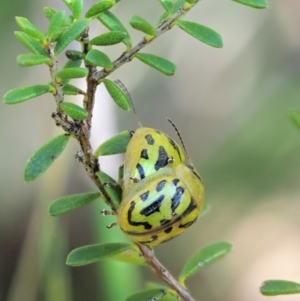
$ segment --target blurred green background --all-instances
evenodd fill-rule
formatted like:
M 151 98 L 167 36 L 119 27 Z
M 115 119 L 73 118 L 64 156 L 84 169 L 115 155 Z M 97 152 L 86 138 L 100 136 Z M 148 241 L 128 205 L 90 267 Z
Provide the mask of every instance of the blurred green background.
M 300 240 L 299 236 L 300 218 L 300 134 L 287 117 L 288 109 L 300 107 L 300 2 L 296 0 L 270 1 L 268 10 L 255 10 L 230 1 L 211 0 L 200 2 L 186 18 L 213 28 L 223 36 L 224 49 L 215 49 L 201 43 L 176 28 L 152 43 L 145 51 L 167 57 L 177 65 L 177 74 L 169 78 L 135 61 L 122 67 L 110 78 L 120 79 L 129 89 L 144 126 L 157 128 L 176 138 L 176 134 L 166 121 L 169 116 L 179 128 L 188 150 L 205 182 L 207 194 L 206 199 L 212 208 L 192 229 L 180 237 L 156 248 L 157 257 L 167 266 L 174 275 L 178 275 L 187 258 L 204 245 L 219 240 L 225 240 L 234 244 L 234 250 L 228 257 L 195 275 L 187 284 L 196 300 L 221 301 L 257 301 L 267 299 L 259 294 L 259 287 L 265 279 L 288 279 L 300 282 Z M 99 214 L 105 205 L 96 203 L 59 218 L 48 217 L 47 208 L 52 200 L 61 196 L 95 190 L 81 166 L 75 161 L 73 155 L 79 147 L 73 142 L 47 173 L 32 183 L 24 184 L 22 175 L 25 162 L 39 146 L 61 131 L 55 128 L 50 116 L 55 107 L 52 97 L 46 96 L 14 106 L 0 105 L 1 122 L 0 257 L 0 300 L 21 301 L 82 301 L 97 300 L 122 301 L 129 294 L 142 289 L 145 281 L 157 279 L 148 269 L 108 261 L 79 268 L 70 268 L 65 265 L 66 256 L 72 249 L 84 245 L 103 242 L 126 240 L 117 228 L 108 230 L 104 227 L 114 219 Z M 16 66 L 16 55 L 28 51 L 14 39 L 13 31 L 18 30 L 13 16 L 25 16 L 45 31 L 47 24 L 41 9 L 45 6 L 64 7 L 61 1 L 29 1 L 2 0 L 0 13 L 1 63 L 0 95 L 18 86 L 49 82 L 47 67 L 23 68 Z M 132 113 L 121 112 L 101 88 L 97 97 L 93 134 L 94 148 L 111 135 L 125 129 L 134 129 L 138 126 Z M 112 10 L 127 25 L 131 14 L 138 14 L 154 23 L 162 11 L 158 1 L 148 0 L 139 1 L 123 0 Z M 102 169 L 115 176 L 122 158 L 117 156 L 101 159 Z M 90 35 L 94 36 L 106 30 L 95 21 Z M 112 58 L 116 59 L 124 47 L 120 45 L 110 48 Z M 299 295 L 276 297 L 276 301 L 299 300 Z M 134 41 L 138 42 L 142 36 L 131 31 Z

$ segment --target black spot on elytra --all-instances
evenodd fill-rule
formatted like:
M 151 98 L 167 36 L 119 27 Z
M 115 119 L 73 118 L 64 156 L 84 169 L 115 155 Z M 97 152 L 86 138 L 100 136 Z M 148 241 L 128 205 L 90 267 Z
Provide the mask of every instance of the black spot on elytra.
M 139 241 L 139 243 L 143 244 L 152 243 L 154 241 L 158 240 L 158 236 L 156 235 L 152 235 L 150 240 L 146 241 Z
M 145 137 L 146 140 L 149 145 L 153 145 L 155 141 L 154 140 L 151 134 L 147 134 Z
M 148 198 L 150 191 L 148 191 L 144 192 L 144 193 L 140 195 L 140 197 L 142 201 L 146 201 Z
M 175 179 L 172 181 L 175 186 L 177 186 L 177 185 L 180 180 L 179 179 Z
M 165 233 L 170 233 L 172 231 L 173 227 L 169 227 L 164 230 Z
M 180 186 L 176 188 L 176 192 L 175 193 L 171 200 L 171 208 L 173 214 L 176 208 L 177 208 L 180 203 L 182 196 L 184 192 L 184 188 Z
M 159 192 L 163 189 L 166 183 L 166 180 L 163 180 L 159 182 L 158 183 L 156 187 L 156 191 Z
M 145 175 L 144 168 L 138 163 L 136 166 L 137 169 L 141 179 L 145 178 Z
M 143 149 L 141 152 L 141 153 L 140 157 L 144 159 L 147 159 L 148 161 L 149 158 L 147 149 Z
M 160 221 L 160 225 L 163 226 L 169 223 L 171 221 L 166 219 L 161 219 Z
M 141 214 L 145 216 L 150 216 L 150 215 L 155 213 L 156 212 L 160 212 L 160 207 L 162 202 L 164 198 L 164 195 L 160 195 L 158 199 L 154 201 L 149 205 L 141 210 L 140 213 Z
M 195 219 L 185 224 L 183 224 L 179 225 L 179 228 L 188 228 L 193 225 L 196 221 L 198 217 L 195 218 Z
M 186 164 L 186 165 L 193 173 L 202 183 L 202 180 L 200 176 L 196 173 L 195 169 L 192 165 Z
M 158 158 L 156 163 L 155 163 L 154 167 L 156 171 L 163 167 L 166 167 L 164 166 L 168 165 L 168 155 L 164 147 L 163 146 L 159 146 L 158 154 Z
M 135 201 L 132 201 L 130 204 L 130 209 L 129 207 L 127 219 L 129 224 L 133 226 L 140 226 L 140 225 L 144 226 L 144 229 L 148 230 L 152 228 L 152 225 L 147 222 L 136 222 L 132 220 L 132 213 L 135 207 Z

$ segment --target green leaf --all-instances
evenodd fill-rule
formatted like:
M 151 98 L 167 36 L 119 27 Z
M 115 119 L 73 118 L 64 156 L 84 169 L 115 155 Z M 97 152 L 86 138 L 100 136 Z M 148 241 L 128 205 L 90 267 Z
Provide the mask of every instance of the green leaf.
M 116 260 L 122 262 L 135 264 L 140 265 L 147 265 L 146 260 L 145 262 L 144 256 L 143 258 L 140 254 L 139 248 L 134 245 L 131 245 L 131 248 L 116 254 L 111 257 L 111 259 Z
M 69 102 L 61 102 L 59 105 L 60 109 L 73 119 L 76 120 L 82 120 L 88 117 L 88 111 L 77 105 Z
M 223 46 L 222 38 L 221 37 L 218 33 L 213 30 L 209 28 L 194 22 L 178 20 L 174 23 L 177 25 L 183 30 L 198 40 L 204 43 L 213 47 L 220 48 L 224 47 Z
M 72 266 L 80 266 L 85 265 L 99 261 L 113 256 L 117 254 L 133 248 L 134 246 L 128 243 L 109 243 L 105 244 L 100 244 L 90 245 L 78 248 L 71 251 L 67 258 L 67 265 Z
M 57 199 L 51 203 L 48 209 L 49 214 L 52 216 L 58 216 L 69 212 L 82 207 L 99 198 L 101 199 L 101 194 L 98 192 L 93 192 L 89 193 L 85 193 L 66 196 L 61 198 Z
M 159 1 L 163 7 L 166 11 L 167 13 L 171 13 L 172 12 L 173 4 L 172 0 L 159 0 Z
M 117 184 L 115 180 L 113 179 L 108 175 L 102 171 L 100 171 L 96 174 L 100 182 L 104 187 L 104 189 L 109 197 L 112 201 L 116 209 L 118 208 L 121 202 L 122 198 L 122 191 L 121 187 Z
M 14 89 L 7 92 L 4 96 L 4 103 L 9 104 L 14 104 L 22 102 L 35 97 L 39 96 L 48 92 L 51 92 L 53 88 L 51 85 L 33 85 L 31 86 L 27 86 Z
M 288 116 L 290 119 L 299 130 L 300 128 L 300 111 L 294 110 L 290 110 L 288 114 Z
M 43 32 L 29 21 L 28 19 L 21 17 L 16 17 L 16 21 L 20 28 L 32 38 L 37 39 L 41 42 L 42 42 L 45 40 L 45 36 Z
M 63 87 L 63 93 L 66 95 L 77 95 L 79 94 L 84 95 L 85 93 L 85 92 L 77 87 L 74 86 L 69 84 L 65 84 Z
M 268 4 L 266 0 L 232 0 L 234 1 L 244 5 L 249 6 L 254 8 L 263 9 L 268 7 Z
M 95 49 L 91 49 L 87 54 L 85 58 L 85 61 L 88 65 L 106 67 L 104 68 L 112 69 L 114 65 L 113 64 L 108 56 L 104 53 L 100 51 Z
M 44 13 L 46 17 L 50 22 L 52 18 L 54 16 L 57 11 L 56 9 L 49 7 L 44 7 Z
M 163 73 L 166 75 L 170 76 L 173 75 L 176 69 L 176 66 L 171 62 L 163 58 L 152 54 L 142 53 L 138 53 L 133 56 L 146 64 Z
M 47 170 L 59 156 L 65 148 L 71 136 L 63 134 L 56 137 L 51 140 L 45 144 L 33 154 L 26 164 L 24 172 L 24 178 L 25 182 L 33 181 Z
M 44 49 L 40 43 L 37 40 L 33 39 L 27 34 L 23 32 L 16 31 L 15 33 L 14 33 L 16 37 L 27 49 L 36 54 L 45 55 L 46 55 L 46 53 Z
M 72 11 L 73 5 L 73 0 L 63 0 L 64 4 L 71 10 L 69 11 Z
M 101 144 L 96 150 L 94 154 L 95 157 L 110 155 L 124 153 L 126 152 L 127 146 L 132 136 L 130 132 L 131 131 L 126 130 L 112 137 Z
M 104 0 L 100 1 L 91 6 L 91 8 L 89 9 L 85 15 L 85 18 L 94 18 L 98 16 L 99 14 L 104 12 L 111 8 L 116 3 L 115 0 Z
M 149 23 L 145 20 L 139 16 L 135 15 L 133 15 L 130 19 L 130 21 L 129 22 L 132 27 L 147 34 L 151 36 L 155 36 L 156 34 L 155 28 Z
M 164 301 L 178 301 L 178 299 L 174 294 L 174 290 L 172 293 L 172 289 L 171 289 L 167 286 L 160 283 L 151 282 L 147 282 L 145 287 L 146 287 L 147 290 L 154 289 L 158 289 L 165 290 L 166 294 L 162 299 Z
M 87 76 L 88 72 L 89 71 L 85 68 L 81 68 L 71 67 L 69 68 L 65 68 L 59 71 L 56 75 L 57 78 L 65 79 L 78 78 L 82 78 Z
M 130 36 L 127 30 L 123 24 L 122 24 L 118 18 L 109 11 L 107 11 L 97 16 L 97 19 L 105 26 L 112 31 L 118 31 L 126 33 L 126 35 L 122 42 L 128 47 L 126 48 L 131 48 L 132 44 Z
M 64 66 L 63 69 L 74 68 L 79 68 L 81 66 L 82 60 L 82 59 L 75 60 L 69 59 Z M 70 80 L 70 78 L 64 78 L 66 79 L 62 79 L 62 84 L 63 86 L 67 84 Z
M 78 38 L 78 37 L 85 29 L 89 24 L 89 20 L 85 19 L 80 19 L 82 20 L 75 21 L 66 31 L 62 33 L 58 39 L 54 49 L 55 53 L 56 54 L 60 53 L 63 49 L 67 47 L 72 41 Z
M 183 269 L 179 277 L 179 282 L 183 284 L 185 280 L 193 275 L 198 271 L 204 268 L 213 263 L 230 252 L 232 248 L 232 244 L 225 242 L 217 242 L 204 247 L 195 254 L 188 260 Z
M 81 16 L 82 11 L 83 7 L 83 0 L 73 0 L 72 9 L 73 15 L 76 20 L 80 18 Z
M 71 60 L 73 61 L 82 60 L 85 56 L 85 54 L 79 51 L 73 50 L 67 50 L 65 53 L 66 57 Z M 79 64 L 80 65 L 76 67 L 78 67 L 81 65 Z
M 52 17 L 50 22 L 49 25 L 48 29 L 47 34 L 50 38 L 52 40 L 53 38 L 57 33 L 60 29 L 60 27 L 64 24 L 65 20 L 65 11 L 57 11 Z
M 124 110 L 128 111 L 131 110 L 131 103 L 129 98 L 128 97 L 120 87 L 115 83 L 107 79 L 104 79 L 103 82 L 108 92 L 118 106 Z
M 300 283 L 284 280 L 268 280 L 264 282 L 260 288 L 260 291 L 263 295 L 268 296 L 283 295 L 292 294 L 296 294 L 300 293 Z
M 164 297 L 166 293 L 165 290 L 159 289 L 153 289 L 149 290 L 146 290 L 132 295 L 126 298 L 125 301 L 157 301 L 162 299 L 162 297 Z
M 43 64 L 51 65 L 52 63 L 51 59 L 48 57 L 44 55 L 34 54 L 20 54 L 19 56 L 18 54 L 17 61 L 18 65 L 28 67 L 26 66 L 31 66 Z
M 119 43 L 122 42 L 126 35 L 126 33 L 118 31 L 112 31 L 98 36 L 94 38 L 90 41 L 90 44 L 100 46 L 105 46 L 114 45 Z
M 164 20 L 169 17 L 169 15 L 175 14 L 185 3 L 185 0 L 180 0 L 176 1 L 176 2 L 172 4 L 172 8 L 170 12 L 167 12 L 169 11 L 163 13 L 160 17 L 158 21 L 158 23 L 160 23 Z

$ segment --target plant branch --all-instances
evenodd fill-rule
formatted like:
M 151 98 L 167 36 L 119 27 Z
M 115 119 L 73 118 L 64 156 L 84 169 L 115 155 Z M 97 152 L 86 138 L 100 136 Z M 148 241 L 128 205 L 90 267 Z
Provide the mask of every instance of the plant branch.
M 172 28 L 174 22 L 180 18 L 185 14 L 196 4 L 201 0 L 196 0 L 194 4 L 181 7 L 174 15 L 167 19 L 163 20 L 161 24 L 156 28 L 156 34 L 153 38 L 149 40 L 144 38 L 138 44 L 132 48 L 128 52 L 124 52 L 120 57 L 113 62 L 114 67 L 111 70 L 107 71 L 104 69 L 95 72 L 92 76 L 94 81 L 98 82 L 105 78 L 124 64 L 131 61 L 133 57 L 132 56 L 137 53 L 143 48 L 148 45 L 164 33 Z
M 182 300 L 187 301 L 195 301 L 188 291 L 182 287 L 179 283 L 172 275 L 158 260 L 155 256 L 153 250 L 146 246 L 141 244 L 137 244 L 142 254 L 146 261 L 152 268 L 158 276 L 174 290 Z

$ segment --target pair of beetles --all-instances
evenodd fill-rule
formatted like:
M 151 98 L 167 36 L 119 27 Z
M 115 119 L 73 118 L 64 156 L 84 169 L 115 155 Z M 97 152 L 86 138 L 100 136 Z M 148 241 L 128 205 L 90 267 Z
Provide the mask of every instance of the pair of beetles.
M 204 203 L 204 188 L 202 180 L 198 172 L 194 167 L 189 157 L 175 141 L 164 133 L 160 131 L 150 128 L 141 127 L 134 132 L 127 146 L 124 161 L 123 178 L 121 182 L 122 190 L 122 200 L 117 211 L 118 224 L 123 232 L 134 242 L 144 244 L 151 248 L 157 245 L 170 240 L 187 230 L 197 219 Z

